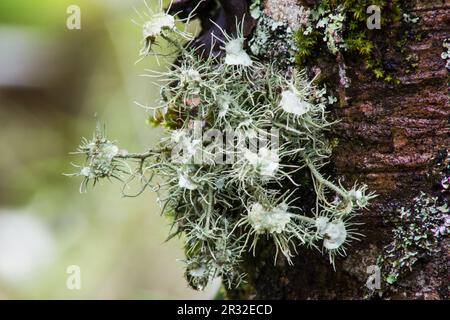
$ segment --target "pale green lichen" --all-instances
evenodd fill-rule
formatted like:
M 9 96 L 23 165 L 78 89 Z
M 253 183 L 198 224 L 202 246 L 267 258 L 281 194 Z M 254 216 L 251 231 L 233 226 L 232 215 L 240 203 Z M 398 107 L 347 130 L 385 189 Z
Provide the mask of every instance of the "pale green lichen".
M 139 11 L 135 10 L 139 20 L 137 22 L 134 18 L 132 22 L 142 28 L 142 40 L 143 46 L 140 52 L 140 56 L 146 56 L 153 52 L 157 41 L 164 40 L 174 43 L 174 41 L 180 41 L 180 39 L 189 40 L 193 39 L 193 35 L 187 32 L 187 28 L 181 30 L 176 27 L 176 24 L 180 22 L 189 21 L 192 17 L 193 13 L 183 20 L 178 20 L 173 16 L 168 13 L 169 9 L 165 12 L 162 7 L 162 1 L 156 13 L 144 0 L 146 8 L 146 12 L 140 13 Z M 200 5 L 201 0 L 198 5 Z
M 254 19 L 258 19 L 260 18 L 262 13 L 261 6 L 261 0 L 253 0 L 250 6 L 249 11 L 250 9 L 250 14 Z
M 334 11 L 326 10 L 322 7 L 320 7 L 316 10 L 311 11 L 311 17 L 304 32 L 304 35 L 308 35 L 315 30 L 319 30 L 323 35 L 322 40 L 325 42 L 328 49 L 332 54 L 336 54 L 340 51 L 345 51 L 347 47 L 344 41 L 343 36 L 344 22 L 346 18 L 345 12 L 343 6 L 338 6 Z
M 143 106 L 157 122 L 165 125 L 167 134 L 155 148 L 142 153 L 128 153 L 106 138 L 103 131 L 98 130 L 91 141 L 84 141 L 78 152 L 86 154 L 86 161 L 78 175 L 83 177 L 83 187 L 102 178 L 117 178 L 124 182 L 124 192 L 133 181 L 141 184 L 136 196 L 148 188 L 158 193 L 158 201 L 163 207 L 163 213 L 173 218 L 173 229 L 169 238 L 184 234 L 186 254 L 186 278 L 195 289 L 203 289 L 211 279 L 220 275 L 229 289 L 239 284 L 245 277 L 239 266 L 245 252 L 255 250 L 261 236 L 272 240 L 276 249 L 275 260 L 280 252 L 290 263 L 299 246 L 318 248 L 329 255 L 330 262 L 334 264 L 336 254 L 345 254 L 345 249 L 349 242 L 357 237 L 351 220 L 360 210 L 366 208 L 373 196 L 363 184 L 349 189 L 324 177 L 320 172 L 332 153 L 324 132 L 333 124 L 327 120 L 326 106 L 335 100 L 323 88 L 319 88 L 301 71 L 289 76 L 273 63 L 261 63 L 244 51 L 242 31 L 234 38 L 224 34 L 224 57 L 209 56 L 202 58 L 179 42 L 178 33 L 172 30 L 159 35 L 180 53 L 180 64 L 171 66 L 164 72 L 149 70 L 147 75 L 160 82 L 161 98 L 156 107 Z M 306 187 L 316 196 L 314 208 L 302 206 L 306 200 L 295 196 L 301 187 L 296 175 L 300 170 L 309 173 L 313 184 Z M 223 137 L 233 130 L 232 145 L 223 146 Z M 257 149 L 252 148 L 256 137 Z
M 252 65 L 252 61 L 250 57 L 243 48 L 244 40 L 243 38 L 231 39 L 226 45 L 225 48 L 226 55 L 224 63 L 227 65 L 239 65 L 247 67 Z
M 87 161 L 84 166 L 82 166 L 79 173 L 73 174 L 70 176 L 79 176 L 83 178 L 83 181 L 80 187 L 80 192 L 85 192 L 88 182 L 93 181 L 94 185 L 99 179 L 108 178 L 108 179 L 113 178 L 120 179 L 120 175 L 124 172 L 126 165 L 120 158 L 119 148 L 116 146 L 116 142 L 107 140 L 103 129 L 98 125 L 94 134 L 91 140 L 83 138 L 82 142 L 78 149 L 74 154 L 82 154 L 87 156 Z

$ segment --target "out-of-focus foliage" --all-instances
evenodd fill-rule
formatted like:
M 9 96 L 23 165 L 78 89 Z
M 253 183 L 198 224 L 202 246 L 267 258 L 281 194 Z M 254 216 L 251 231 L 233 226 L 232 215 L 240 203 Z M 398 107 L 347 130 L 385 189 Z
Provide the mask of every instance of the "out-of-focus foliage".
M 174 261 L 183 254 L 180 242 L 163 243 L 169 228 L 169 222 L 160 216 L 155 197 L 149 193 L 137 200 L 117 198 L 114 186 L 106 186 L 87 195 L 78 193 L 77 183 L 61 174 L 71 171 L 68 154 L 84 132 L 90 130 L 97 121 L 110 123 L 115 135 L 131 148 L 141 149 L 158 140 L 158 131 L 145 126 L 141 118 L 143 111 L 133 105 L 133 101 L 153 101 L 155 90 L 148 90 L 148 84 L 138 77 L 142 69 L 153 65 L 155 61 L 143 62 L 136 66 L 141 30 L 131 23 L 134 13 L 131 2 L 118 1 L 10 0 L 1 0 L 0 5 L 0 143 L 0 245 L 0 298 L 181 298 L 212 297 L 214 290 L 201 294 L 188 289 L 183 281 L 182 266 Z M 66 29 L 67 6 L 71 4 L 78 4 L 81 10 L 81 30 Z M 66 268 L 71 265 L 78 265 L 81 269 L 81 290 L 68 290 Z

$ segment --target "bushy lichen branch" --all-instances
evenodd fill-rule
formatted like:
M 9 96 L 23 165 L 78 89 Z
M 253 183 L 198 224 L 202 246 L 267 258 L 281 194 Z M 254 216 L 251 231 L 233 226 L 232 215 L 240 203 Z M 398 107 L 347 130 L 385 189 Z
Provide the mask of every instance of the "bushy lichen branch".
M 91 181 L 113 177 L 124 181 L 125 185 L 131 180 L 139 179 L 143 190 L 149 188 L 158 193 L 158 200 L 163 208 L 163 213 L 172 217 L 173 227 L 169 238 L 183 233 L 186 240 L 186 277 L 193 288 L 202 289 L 214 277 L 221 276 L 228 287 L 237 286 L 245 278 L 239 266 L 245 252 L 254 251 L 261 237 L 272 239 L 276 248 L 275 261 L 280 252 L 290 263 L 302 245 L 322 250 L 328 253 L 332 264 L 336 254 L 345 254 L 345 248 L 351 240 L 357 237 L 351 218 L 373 198 L 365 185 L 355 186 L 349 190 L 327 178 L 320 171 L 332 152 L 324 133 L 333 124 L 327 120 L 326 106 L 334 101 L 323 88 L 318 87 L 302 71 L 289 76 L 273 64 L 260 63 L 246 53 L 242 32 L 233 38 L 225 34 L 221 45 L 225 53 L 223 57 L 211 56 L 199 58 L 193 50 L 185 49 L 179 41 L 180 32 L 175 31 L 170 17 L 158 15 L 151 24 L 152 38 L 145 38 L 145 53 L 152 53 L 153 47 L 162 36 L 168 44 L 178 43 L 179 63 L 162 72 L 147 70 L 147 76 L 159 82 L 161 98 L 157 106 L 145 106 L 154 122 L 165 126 L 167 134 L 154 149 L 141 153 L 128 153 L 106 138 L 102 130 L 97 130 L 92 140 L 84 141 L 79 151 L 88 157 L 78 176 L 83 176 L 83 188 Z M 298 171 L 310 172 L 316 196 L 316 206 L 307 210 L 300 204 L 305 200 L 297 196 L 300 183 L 295 179 Z

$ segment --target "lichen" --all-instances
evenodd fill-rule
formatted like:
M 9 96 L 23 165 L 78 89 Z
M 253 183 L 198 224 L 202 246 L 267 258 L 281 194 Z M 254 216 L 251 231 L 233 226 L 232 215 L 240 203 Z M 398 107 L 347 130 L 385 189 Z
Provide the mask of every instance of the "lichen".
M 281 22 L 276 21 L 262 13 L 261 13 L 252 37 L 249 42 L 250 49 L 253 55 L 257 56 L 263 59 L 275 61 L 279 66 L 284 67 L 294 64 L 297 51 L 296 43 L 295 43 L 292 29 L 288 28 Z
M 236 34 L 232 36 L 222 30 L 221 43 L 225 51 L 223 55 L 212 54 L 200 57 L 195 48 L 187 48 L 180 39 L 182 32 L 163 26 L 145 47 L 145 54 L 158 56 L 153 45 L 162 38 L 171 48 L 179 53 L 179 64 L 172 64 L 164 71 L 149 70 L 147 76 L 159 82 L 161 95 L 159 103 L 155 106 L 141 106 L 149 112 L 155 123 L 164 124 L 167 134 L 155 147 L 142 153 L 130 153 L 120 150 L 116 143 L 107 139 L 103 131 L 97 131 L 92 140 L 84 140 L 79 150 L 87 159 L 77 175 L 83 178 L 82 187 L 103 178 L 116 178 L 124 183 L 124 196 L 137 196 L 148 188 L 157 193 L 164 214 L 173 218 L 173 227 L 169 238 L 184 234 L 186 278 L 193 288 L 202 289 L 215 277 L 221 276 L 227 288 L 235 288 L 246 277 L 240 266 L 244 252 L 254 251 L 262 237 L 272 240 L 276 250 L 274 261 L 282 254 L 289 263 L 300 245 L 315 248 L 327 254 L 332 265 L 337 255 L 345 255 L 345 248 L 360 235 L 354 231 L 352 219 L 361 210 L 366 208 L 374 195 L 367 191 L 367 186 L 357 184 L 350 189 L 323 176 L 321 170 L 331 156 L 331 149 L 325 133 L 333 123 L 328 120 L 326 107 L 335 101 L 324 88 L 318 86 L 301 70 L 286 75 L 285 69 L 273 61 L 262 63 L 247 53 L 241 24 Z M 314 192 L 313 208 L 303 206 L 304 199 L 297 196 L 302 187 L 295 174 L 302 170 L 310 175 L 310 184 L 305 187 Z M 125 193 L 132 182 L 137 182 L 140 188 L 136 194 L 129 195 Z M 261 16 L 260 21 L 269 21 L 267 17 Z
M 441 55 L 441 58 L 446 61 L 446 68 L 449 72 L 450 70 L 450 38 L 448 38 L 444 40 L 443 43 L 444 50 Z
M 115 141 L 109 141 L 105 136 L 105 129 L 98 125 L 93 135 L 92 139 L 83 138 L 78 150 L 72 154 L 81 154 L 86 155 L 88 160 L 85 165 L 80 167 L 80 172 L 68 176 L 78 176 L 83 178 L 83 181 L 80 186 L 80 192 L 85 192 L 88 182 L 93 181 L 94 185 L 101 179 L 108 178 L 106 179 L 118 178 L 118 176 L 124 169 L 124 163 L 119 159 L 120 153 Z
M 346 19 L 343 6 L 338 6 L 336 9 L 332 10 L 325 9 L 324 7 L 320 7 L 316 10 L 311 11 L 311 15 L 305 30 L 303 31 L 303 35 L 307 36 L 314 32 L 320 33 L 322 37 L 322 40 L 326 45 L 330 53 L 335 55 L 340 51 L 346 51 L 347 47 L 343 38 L 344 20 Z
M 265 3 L 264 14 L 270 17 L 274 20 L 282 23 L 292 30 L 297 30 L 301 27 L 307 24 L 309 15 L 309 10 L 298 4 L 298 0 L 286 0 L 281 2 L 277 0 L 266 0 Z M 254 2 L 260 2 L 258 0 Z
M 390 83 L 399 84 L 398 80 L 389 64 L 384 57 L 384 49 L 379 51 L 379 45 L 381 33 L 384 41 L 386 28 L 402 24 L 402 29 L 411 29 L 420 19 L 406 12 L 407 3 L 396 0 L 390 2 L 366 0 L 324 0 L 316 7 L 311 9 L 311 15 L 307 26 L 299 29 L 295 34 L 298 51 L 296 58 L 297 64 L 301 67 L 306 65 L 313 66 L 319 57 L 323 57 L 330 53 L 335 56 L 339 51 L 344 57 L 357 56 L 363 59 L 366 68 L 378 79 L 382 79 Z M 366 24 L 369 16 L 365 9 L 373 5 L 378 6 L 382 12 L 381 19 L 381 25 L 384 30 L 369 30 Z M 399 46 L 399 50 L 404 50 L 405 44 L 411 36 L 411 32 L 406 30 L 400 41 L 404 44 Z M 410 68 L 411 73 L 415 68 Z
M 433 190 L 438 191 L 441 197 L 449 201 L 450 195 L 450 149 L 443 149 L 438 152 L 434 160 L 433 166 L 430 169 L 428 173 L 428 177 L 433 187 Z
M 409 207 L 403 207 L 397 211 L 397 214 L 386 222 L 394 224 L 394 229 L 392 230 L 393 238 L 392 242 L 384 247 L 382 255 L 378 258 L 378 264 L 382 271 L 382 279 L 384 283 L 384 290 L 393 286 L 408 272 L 412 271 L 413 267 L 418 261 L 431 257 L 437 252 L 440 242 L 447 238 L 449 232 L 450 222 L 449 207 L 437 197 L 433 197 L 422 192 L 419 196 L 413 199 L 413 204 Z
M 256 19 L 257 23 L 249 42 L 250 49 L 253 55 L 268 61 L 273 61 L 280 67 L 285 69 L 290 66 L 294 65 L 298 50 L 297 43 L 294 38 L 294 35 L 297 30 L 307 24 L 310 14 L 309 10 L 298 4 L 296 0 L 283 1 L 282 3 L 276 1 L 268 0 L 263 3 L 259 0 L 252 0 L 250 8 L 251 16 Z
M 226 43 L 225 47 L 226 57 L 224 62 L 226 65 L 243 66 L 247 67 L 252 65 L 252 61 L 250 57 L 243 48 L 244 39 L 239 38 L 233 39 Z

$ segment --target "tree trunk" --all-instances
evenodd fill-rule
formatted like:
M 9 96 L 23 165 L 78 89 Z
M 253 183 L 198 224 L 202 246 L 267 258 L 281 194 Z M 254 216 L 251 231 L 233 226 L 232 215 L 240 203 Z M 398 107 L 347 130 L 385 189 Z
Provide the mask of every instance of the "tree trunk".
M 335 90 L 340 93 L 341 106 L 332 111 L 340 121 L 334 128 L 333 135 L 340 141 L 334 152 L 331 165 L 335 177 L 345 179 L 343 183 L 350 187 L 356 181 L 365 183 L 379 195 L 372 203 L 370 209 L 362 213 L 360 231 L 366 236 L 350 248 L 347 257 L 337 259 L 335 272 L 327 257 L 312 249 L 300 250 L 298 257 L 294 259 L 294 266 L 290 266 L 280 257 L 274 266 L 272 245 L 260 245 L 255 257 L 249 257 L 247 267 L 249 286 L 245 292 L 230 291 L 229 297 L 264 299 L 358 299 L 370 296 L 399 299 L 447 299 L 449 282 L 448 263 L 449 249 L 448 238 L 439 242 L 436 252 L 418 260 L 410 270 L 401 275 L 395 286 L 389 289 L 383 281 L 380 294 L 370 295 L 365 283 L 371 273 L 366 271 L 368 266 L 377 265 L 377 259 L 393 238 L 393 225 L 386 221 L 398 214 L 398 209 L 410 206 L 414 198 L 422 192 L 429 194 L 437 194 L 435 173 L 438 169 L 439 155 L 450 148 L 449 132 L 448 73 L 441 55 L 443 41 L 449 34 L 450 2 L 446 0 L 415 0 L 411 2 L 412 13 L 422 18 L 416 28 L 423 34 L 423 38 L 408 43 L 407 54 L 388 49 L 385 58 L 404 65 L 396 75 L 402 82 L 398 85 L 392 85 L 382 80 L 375 80 L 371 72 L 366 71 L 362 59 L 346 58 L 347 74 L 351 85 L 346 89 L 336 81 Z M 415 54 L 419 59 L 417 70 L 407 74 L 407 64 L 403 62 L 408 54 Z M 383 25 L 387 43 L 394 43 L 393 29 Z M 266 5 L 281 5 L 289 0 L 267 1 Z M 336 68 L 336 63 L 330 64 L 330 68 Z

